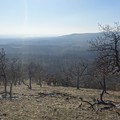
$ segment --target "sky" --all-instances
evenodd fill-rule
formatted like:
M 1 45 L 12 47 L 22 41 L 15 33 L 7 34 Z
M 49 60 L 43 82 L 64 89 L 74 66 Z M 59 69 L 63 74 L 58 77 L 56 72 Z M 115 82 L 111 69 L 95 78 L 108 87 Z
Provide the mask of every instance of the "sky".
M 0 0 L 0 35 L 15 35 L 26 36 L 24 35 L 33 36 L 53 36 L 69 34 L 76 33 L 87 33 L 98 32 L 99 30 L 98 28 L 98 24 L 106 25 L 105 24 L 113 25 L 114 22 L 119 22 L 120 20 L 120 0 Z

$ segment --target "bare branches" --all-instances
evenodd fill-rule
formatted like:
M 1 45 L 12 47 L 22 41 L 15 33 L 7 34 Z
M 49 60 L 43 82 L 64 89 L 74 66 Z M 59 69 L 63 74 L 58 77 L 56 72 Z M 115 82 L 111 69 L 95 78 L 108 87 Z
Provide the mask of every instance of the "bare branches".
M 0 77 L 3 77 L 4 81 L 4 87 L 5 97 L 6 99 L 7 93 L 7 85 L 8 81 L 6 73 L 6 67 L 7 61 L 5 51 L 3 48 L 0 50 Z
M 108 64 L 110 67 L 109 66 L 110 71 L 111 71 L 115 70 L 116 66 L 118 68 L 117 71 L 114 72 L 119 72 L 120 70 L 120 53 L 119 55 L 120 49 L 120 25 L 118 23 L 114 23 L 114 26 L 112 27 L 108 25 L 102 26 L 103 25 L 99 25 L 102 31 L 101 35 L 100 36 L 96 38 L 96 40 L 90 42 L 91 46 L 91 50 L 96 51 L 98 54 L 97 58 L 100 60 L 101 58 L 104 62 L 105 60 L 107 65 Z
M 84 59 L 84 61 L 81 59 L 77 60 L 79 61 L 74 61 L 73 66 L 73 71 L 72 69 L 73 75 L 77 76 L 76 77 L 77 83 L 76 85 L 78 90 L 80 87 L 80 80 L 82 76 L 86 75 L 86 72 L 88 65 L 85 61 Z
M 86 100 L 83 100 L 83 98 L 80 98 L 82 102 L 86 103 L 90 106 L 88 107 L 93 110 L 97 113 L 100 111 L 101 112 L 105 110 L 110 110 L 115 111 L 115 114 L 116 112 L 119 116 L 120 114 L 118 111 L 119 107 L 117 106 L 120 106 L 119 104 L 116 104 L 111 101 L 107 101 L 103 100 L 103 97 L 105 93 L 104 89 L 103 89 L 100 95 L 100 99 L 93 99 L 93 102 L 92 103 Z M 94 107 L 97 105 L 99 107 Z
M 91 50 L 96 52 L 97 54 L 95 61 L 96 71 L 95 71 L 97 75 L 101 77 L 102 75 L 102 83 L 100 80 L 100 84 L 102 88 L 102 91 L 99 97 L 99 99 L 94 99 L 96 100 L 92 102 L 94 103 L 90 103 L 90 106 L 92 106 L 92 109 L 95 105 L 99 105 L 103 106 L 99 108 L 95 111 L 99 112 L 97 111 L 109 110 L 113 110 L 114 108 L 115 112 L 117 108 L 117 105 L 111 101 L 106 101 L 103 99 L 104 95 L 106 92 L 106 77 L 112 74 L 114 74 L 118 72 L 120 72 L 120 27 L 119 23 L 114 23 L 114 26 L 112 27 L 108 25 L 102 26 L 103 25 L 99 25 L 99 26 L 102 31 L 101 35 L 94 40 L 90 42 L 91 46 Z M 119 116 L 120 115 L 119 112 L 116 112 Z M 83 101 L 87 103 L 89 102 Z

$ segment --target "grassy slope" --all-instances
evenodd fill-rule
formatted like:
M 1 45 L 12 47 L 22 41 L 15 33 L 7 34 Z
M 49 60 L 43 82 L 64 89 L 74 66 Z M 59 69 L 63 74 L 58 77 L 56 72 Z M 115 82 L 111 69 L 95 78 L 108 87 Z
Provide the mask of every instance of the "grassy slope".
M 79 97 L 83 97 L 85 99 L 91 100 L 91 98 L 94 98 L 99 97 L 100 91 L 101 90 L 83 89 L 77 90 L 74 88 L 54 87 L 45 87 L 41 88 L 38 86 L 34 85 L 33 90 L 29 90 L 24 86 L 14 87 L 14 93 L 21 96 L 22 97 L 18 100 L 11 100 L 13 101 L 5 100 L 0 100 L 0 118 L 3 118 L 3 120 L 118 120 L 120 119 L 118 115 L 113 111 L 106 111 L 100 112 L 97 114 L 89 109 L 88 110 L 88 106 L 85 102 L 80 109 L 79 106 L 81 104 L 81 100 L 80 102 Z M 40 92 L 46 92 L 44 93 L 55 92 L 66 93 L 70 95 L 71 96 L 75 96 L 75 98 L 71 97 L 65 96 L 64 97 L 59 95 L 57 96 L 51 96 L 41 97 L 37 94 Z M 105 98 L 113 101 L 120 102 L 119 97 L 120 99 L 120 92 L 109 91 L 110 95 L 106 95 Z M 0 90 L 1 92 L 2 88 L 0 88 Z

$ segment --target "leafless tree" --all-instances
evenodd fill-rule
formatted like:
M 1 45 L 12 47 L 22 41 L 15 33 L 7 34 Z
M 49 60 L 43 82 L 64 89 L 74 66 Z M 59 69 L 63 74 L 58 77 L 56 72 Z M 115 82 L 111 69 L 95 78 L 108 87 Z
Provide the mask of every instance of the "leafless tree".
M 69 87 L 70 86 L 74 86 L 72 85 L 73 79 L 73 70 L 72 72 L 73 68 L 71 62 L 68 60 L 64 60 L 62 64 L 62 67 L 60 69 L 61 74 L 60 72 L 61 76 L 61 82 L 60 83 L 64 86 Z
M 71 86 L 72 83 L 74 83 L 74 86 L 78 87 L 76 88 L 79 89 L 80 87 L 80 82 L 81 78 L 85 75 L 87 75 L 87 69 L 88 65 L 86 61 L 80 58 L 77 58 L 73 61 L 67 61 L 66 65 L 64 62 L 64 66 L 62 72 L 63 70 L 63 75 L 65 80 L 66 86 L 70 86 L 69 85 Z M 75 84 L 76 83 L 76 85 Z
M 36 70 L 36 64 L 32 62 L 30 62 L 27 67 L 29 80 L 29 84 L 28 88 L 31 89 L 32 89 L 32 80 L 34 77 Z
M 10 79 L 11 77 L 10 84 L 10 98 L 12 98 L 12 94 L 13 84 L 16 80 L 17 82 L 17 76 L 18 78 L 17 74 L 18 70 L 17 72 L 17 65 L 18 59 L 17 58 L 13 58 L 10 62 L 10 77 L 11 75 Z
M 103 90 L 104 88 L 105 93 L 107 93 L 107 89 L 106 82 L 107 79 L 111 73 L 109 70 L 109 64 L 106 64 L 107 60 L 103 59 L 96 58 L 95 62 L 94 63 L 95 68 L 94 72 L 95 76 L 99 79 L 101 79 L 99 82 L 102 88 Z M 102 81 L 101 82 L 101 80 L 102 80 Z
M 43 67 L 42 68 L 42 64 L 41 66 L 39 62 L 36 66 L 36 69 L 35 76 L 39 85 L 40 85 L 41 88 L 42 86 L 42 81 L 44 77 L 45 71 Z
M 5 51 L 2 47 L 2 49 L 0 49 L 0 75 L 3 79 L 4 81 L 4 85 L 5 99 L 7 95 L 7 86 L 8 82 L 7 75 L 7 60 Z
M 106 80 L 107 76 L 111 75 L 109 74 L 114 74 L 119 72 L 120 70 L 120 25 L 118 23 L 114 23 L 114 26 L 112 27 L 109 25 L 101 26 L 100 24 L 100 30 L 101 28 L 102 32 L 100 36 L 95 39 L 97 40 L 93 40 L 90 42 L 91 46 L 91 50 L 96 51 L 97 55 L 96 59 L 95 59 L 97 71 L 98 74 L 102 76 L 103 83 L 100 82 L 100 83 L 102 87 L 106 92 Z
M 106 64 L 105 65 L 109 66 L 109 71 L 113 73 L 119 72 L 120 70 L 120 25 L 117 23 L 115 23 L 113 27 L 112 27 L 108 25 L 102 26 L 100 24 L 101 31 L 102 29 L 102 34 L 94 40 L 90 42 L 91 46 L 91 49 L 97 52 L 97 59 L 99 59 L 99 61 L 104 61 L 104 64 L 102 62 L 101 66 L 102 65 Z
M 115 109 L 116 112 L 119 116 L 120 114 L 116 110 L 117 108 L 118 110 L 118 105 L 117 105 L 113 102 L 109 100 L 109 101 L 104 100 L 104 98 L 103 97 L 106 91 L 106 76 L 108 76 L 110 74 L 114 74 L 120 71 L 120 53 L 119 55 L 120 49 L 120 27 L 118 23 L 115 23 L 113 27 L 112 27 L 108 25 L 102 26 L 100 24 L 100 27 L 102 31 L 101 35 L 94 40 L 90 42 L 92 51 L 93 50 L 96 51 L 97 55 L 97 56 L 95 60 L 96 68 L 98 69 L 95 69 L 99 75 L 102 75 L 103 79 L 103 83 L 100 82 L 100 83 L 102 87 L 102 91 L 99 99 L 93 99 L 93 103 L 92 103 L 88 101 L 84 100 L 81 97 L 81 101 L 84 102 L 88 103 L 93 110 L 95 110 L 94 106 L 96 105 L 100 105 L 104 106 L 96 111 L 111 110 L 111 109 L 113 110 Z M 106 106 L 107 104 L 107 108 Z
M 88 65 L 84 60 L 80 59 L 76 61 L 74 61 L 73 66 L 73 70 L 72 71 L 77 81 L 76 84 L 77 89 L 81 88 L 80 87 L 80 80 L 82 76 L 87 75 L 87 72 L 86 72 Z
M 23 67 L 24 69 L 22 61 L 19 59 L 18 58 L 16 65 L 16 75 L 17 77 L 14 83 L 15 87 L 18 83 L 18 85 L 21 85 L 21 83 L 24 78 L 24 71 Z

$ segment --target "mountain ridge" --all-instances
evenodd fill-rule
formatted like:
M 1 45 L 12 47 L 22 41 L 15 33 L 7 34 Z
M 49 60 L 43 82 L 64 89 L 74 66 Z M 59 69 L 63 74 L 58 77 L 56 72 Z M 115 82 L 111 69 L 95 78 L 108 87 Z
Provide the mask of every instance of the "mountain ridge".
M 4 48 L 8 54 L 31 54 L 36 55 L 34 54 L 41 55 L 65 55 L 70 54 L 74 55 L 75 54 L 88 55 L 89 43 L 90 40 L 94 39 L 102 33 L 86 33 L 78 34 L 75 33 L 73 34 L 66 35 L 54 37 L 45 37 L 39 38 L 41 37 L 27 38 L 26 39 L 20 38 L 7 38 L 1 39 L 0 37 L 0 48 Z

